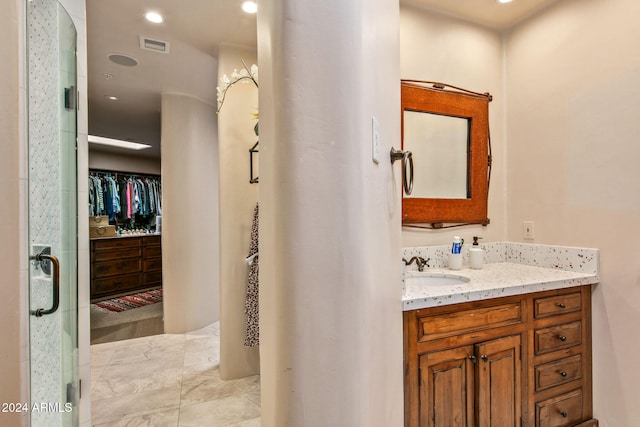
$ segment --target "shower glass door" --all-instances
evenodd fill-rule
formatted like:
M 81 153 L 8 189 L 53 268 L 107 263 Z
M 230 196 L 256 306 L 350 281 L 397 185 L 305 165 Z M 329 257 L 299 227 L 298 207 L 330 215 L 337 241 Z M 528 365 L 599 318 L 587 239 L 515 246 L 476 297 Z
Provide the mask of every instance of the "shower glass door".
M 26 5 L 27 27 L 28 158 L 29 212 L 28 234 L 30 263 L 29 271 L 30 397 L 29 409 L 31 426 L 73 427 L 78 425 L 79 383 L 78 379 L 77 250 L 77 171 L 76 148 L 77 137 L 76 42 L 76 31 L 69 14 L 54 0 L 27 0 Z

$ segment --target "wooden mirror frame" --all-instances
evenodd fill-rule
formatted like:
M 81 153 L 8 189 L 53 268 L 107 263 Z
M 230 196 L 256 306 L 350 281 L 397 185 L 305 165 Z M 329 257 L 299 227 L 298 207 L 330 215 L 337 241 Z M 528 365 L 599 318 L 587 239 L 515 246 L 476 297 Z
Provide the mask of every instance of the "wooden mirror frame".
M 488 191 L 490 178 L 491 160 L 488 113 L 488 103 L 493 99 L 489 93 L 478 93 L 440 83 L 412 80 L 401 80 L 401 89 L 402 150 L 407 149 L 404 145 L 404 111 L 409 110 L 469 119 L 469 146 L 467 166 L 468 192 L 470 197 L 465 199 L 423 198 L 403 198 L 402 216 L 403 226 L 426 228 L 443 228 L 456 225 L 481 224 L 486 226 L 489 222 L 488 213 Z

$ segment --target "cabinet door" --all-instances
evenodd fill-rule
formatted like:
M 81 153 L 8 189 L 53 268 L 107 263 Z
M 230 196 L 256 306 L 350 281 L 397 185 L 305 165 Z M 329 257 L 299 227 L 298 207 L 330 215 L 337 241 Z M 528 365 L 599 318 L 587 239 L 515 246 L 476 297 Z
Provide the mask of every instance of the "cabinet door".
M 421 355 L 419 364 L 420 386 L 419 422 L 420 427 L 474 427 L 473 417 L 474 413 L 474 368 L 472 360 L 474 346 L 465 346 L 457 348 Z
M 520 336 L 516 335 L 495 340 L 476 345 L 478 380 L 478 427 L 505 427 L 520 426 L 521 406 L 521 390 L 520 381 L 521 373 Z

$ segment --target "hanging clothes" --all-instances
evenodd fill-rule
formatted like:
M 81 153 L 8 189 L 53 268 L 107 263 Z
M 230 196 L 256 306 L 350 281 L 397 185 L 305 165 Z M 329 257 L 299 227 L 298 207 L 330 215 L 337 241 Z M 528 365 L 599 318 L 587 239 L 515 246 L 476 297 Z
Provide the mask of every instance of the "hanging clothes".
M 252 347 L 259 345 L 259 284 L 258 251 L 259 247 L 258 243 L 259 225 L 259 207 L 257 203 L 254 212 L 251 234 L 251 238 L 248 261 L 249 263 L 249 270 L 245 306 L 245 313 L 247 316 L 245 346 Z
M 90 211 L 90 215 L 93 216 L 100 215 L 104 210 L 104 195 L 103 190 L 102 183 L 101 179 L 95 176 L 89 176 L 89 185 Z
M 111 222 L 117 219 L 134 219 L 137 214 L 143 217 L 151 217 L 161 214 L 161 182 L 159 178 L 153 177 L 145 177 L 122 173 L 114 173 L 115 177 L 109 172 L 91 171 L 89 178 L 89 212 L 91 216 L 108 215 Z

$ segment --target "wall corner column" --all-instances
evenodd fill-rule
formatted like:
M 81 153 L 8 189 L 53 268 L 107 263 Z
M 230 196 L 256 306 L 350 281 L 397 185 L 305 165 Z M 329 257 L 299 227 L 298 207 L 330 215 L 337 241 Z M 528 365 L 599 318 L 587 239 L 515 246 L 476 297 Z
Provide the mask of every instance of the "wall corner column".
M 394 172 L 388 154 L 393 144 L 398 148 L 400 131 L 399 43 L 398 39 L 399 7 L 397 0 L 340 1 L 276 0 L 260 4 L 258 19 L 261 136 L 260 151 L 260 295 L 262 425 L 266 427 L 302 426 L 323 427 L 328 425 L 385 427 L 403 425 L 403 378 L 401 288 L 401 215 L 399 170 Z M 372 116 L 380 122 L 381 156 L 379 164 L 372 161 Z
M 219 320 L 219 240 L 218 217 L 218 158 L 217 127 L 214 106 L 190 96 L 179 94 L 162 94 L 162 157 L 163 215 L 162 238 L 164 309 L 165 333 L 183 333 L 199 329 Z

